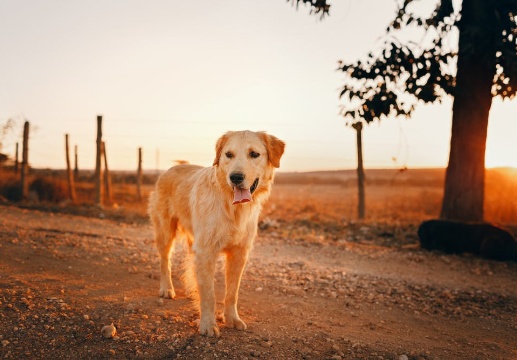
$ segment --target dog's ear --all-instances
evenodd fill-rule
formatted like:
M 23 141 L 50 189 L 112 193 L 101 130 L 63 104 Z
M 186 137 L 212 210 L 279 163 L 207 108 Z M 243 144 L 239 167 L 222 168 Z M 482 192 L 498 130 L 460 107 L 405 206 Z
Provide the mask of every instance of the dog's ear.
M 223 135 L 217 140 L 216 147 L 216 155 L 213 164 L 213 166 L 215 166 L 219 165 L 219 162 L 223 148 L 227 141 L 229 134 L 230 133 L 227 133 Z
M 260 133 L 266 147 L 269 161 L 275 168 L 280 168 L 280 159 L 284 152 L 285 147 L 285 143 L 281 140 L 274 136 L 264 133 Z

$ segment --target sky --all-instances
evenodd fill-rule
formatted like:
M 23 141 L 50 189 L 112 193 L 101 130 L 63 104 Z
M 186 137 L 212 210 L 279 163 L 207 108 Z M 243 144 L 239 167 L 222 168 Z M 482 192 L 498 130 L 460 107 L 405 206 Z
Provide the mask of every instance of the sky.
M 0 126 L 13 118 L 17 124 L 4 138 L 2 152 L 12 156 L 25 120 L 31 123 L 29 164 L 39 168 L 65 168 L 64 134 L 69 133 L 71 146 L 78 146 L 79 168 L 93 169 L 95 161 L 96 116 L 103 115 L 103 134 L 110 168 L 116 170 L 136 170 L 138 148 L 143 147 L 143 169 L 168 169 L 178 159 L 209 167 L 213 163 L 215 141 L 228 130 L 263 130 L 286 141 L 286 151 L 281 163 L 281 171 L 303 171 L 351 169 L 356 167 L 356 133 L 339 114 L 339 94 L 344 75 L 337 71 L 338 61 L 352 62 L 365 56 L 377 46 L 396 9 L 395 0 L 341 0 L 332 2 L 331 15 L 322 21 L 302 5 L 297 9 L 284 0 L 227 0 L 223 1 L 131 0 L 88 1 L 68 0 L 0 0 Z M 411 119 L 393 118 L 370 124 L 363 131 L 364 163 L 366 168 L 399 168 L 446 167 L 448 159 L 452 103 L 450 99 L 435 105 L 418 107 Z M 494 100 L 490 117 L 486 161 L 488 167 L 517 166 L 517 102 Z

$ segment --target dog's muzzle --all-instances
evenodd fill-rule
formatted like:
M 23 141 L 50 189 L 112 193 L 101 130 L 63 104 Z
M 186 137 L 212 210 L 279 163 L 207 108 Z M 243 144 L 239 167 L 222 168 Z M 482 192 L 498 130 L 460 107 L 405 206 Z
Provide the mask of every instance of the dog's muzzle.
M 233 205 L 238 204 L 249 202 L 252 201 L 252 195 L 257 188 L 259 182 L 259 178 L 256 178 L 252 185 L 249 189 L 245 189 L 238 186 L 237 185 L 242 183 L 244 176 L 242 176 L 242 180 L 237 174 L 232 174 L 230 177 L 231 182 L 236 186 L 232 186 L 234 193 Z

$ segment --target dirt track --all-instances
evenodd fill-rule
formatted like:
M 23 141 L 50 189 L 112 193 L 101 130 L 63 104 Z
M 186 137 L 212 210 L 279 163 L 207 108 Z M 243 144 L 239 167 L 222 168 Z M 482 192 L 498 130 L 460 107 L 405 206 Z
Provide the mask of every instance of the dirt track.
M 105 220 L 0 206 L 0 358 L 62 359 L 113 358 L 253 359 L 516 359 L 517 353 L 517 264 L 489 261 L 466 256 L 448 256 L 420 251 L 410 228 L 406 233 L 379 234 L 372 225 L 357 226 L 357 234 L 345 233 L 337 240 L 304 241 L 301 237 L 290 238 L 274 223 L 260 233 L 244 276 L 240 297 L 240 315 L 249 326 L 245 333 L 222 327 L 221 338 L 200 337 L 196 333 L 196 313 L 184 293 L 179 277 L 173 278 L 177 291 L 177 299 L 163 301 L 158 296 L 158 261 L 153 245 L 150 225 L 131 225 Z M 112 323 L 118 328 L 114 339 L 104 339 L 99 329 Z M 403 246 L 386 246 L 386 236 L 392 236 L 394 244 L 399 236 L 406 236 Z M 217 279 L 220 301 L 224 284 L 220 274 Z M 182 250 L 178 248 L 175 257 L 179 263 Z M 368 241 L 361 241 L 365 233 L 369 233 Z

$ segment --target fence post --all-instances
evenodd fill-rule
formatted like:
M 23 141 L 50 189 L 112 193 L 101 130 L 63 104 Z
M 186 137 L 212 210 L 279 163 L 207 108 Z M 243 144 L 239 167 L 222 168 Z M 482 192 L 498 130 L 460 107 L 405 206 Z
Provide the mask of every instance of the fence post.
M 69 144 L 69 134 L 65 134 L 65 141 L 66 157 L 67 173 L 69 198 L 74 204 L 76 201 L 76 195 L 74 178 L 72 172 L 70 163 Z
M 108 166 L 107 156 L 106 149 L 106 145 L 104 141 L 102 143 L 102 155 L 104 159 L 104 165 L 105 171 L 104 176 L 105 198 L 106 202 L 108 205 L 112 204 L 112 186 L 111 179 Z
M 97 119 L 97 127 L 96 150 L 96 163 L 94 180 L 95 188 L 95 204 L 102 206 L 103 201 L 102 192 L 103 188 L 102 179 L 101 158 L 102 152 L 102 116 L 98 114 Z
M 20 143 L 16 142 L 15 160 L 14 167 L 14 171 L 17 176 L 19 169 L 19 144 Z
M 364 176 L 363 160 L 362 147 L 362 130 L 363 126 L 361 122 L 356 122 L 351 126 L 356 130 L 357 134 L 357 149 L 358 165 L 357 169 L 358 183 L 358 215 L 359 219 L 364 219 L 365 215 L 365 199 Z
M 78 162 L 78 149 L 77 145 L 75 145 L 74 150 L 74 180 L 78 181 L 77 180 L 79 175 Z
M 142 199 L 141 187 L 142 183 L 142 149 L 140 146 L 138 149 L 138 159 L 137 178 L 137 197 L 138 201 L 141 201 Z
M 29 122 L 25 121 L 24 125 L 23 138 L 22 156 L 21 173 L 21 195 L 23 201 L 28 199 L 28 156 L 29 147 L 28 149 L 29 127 Z

